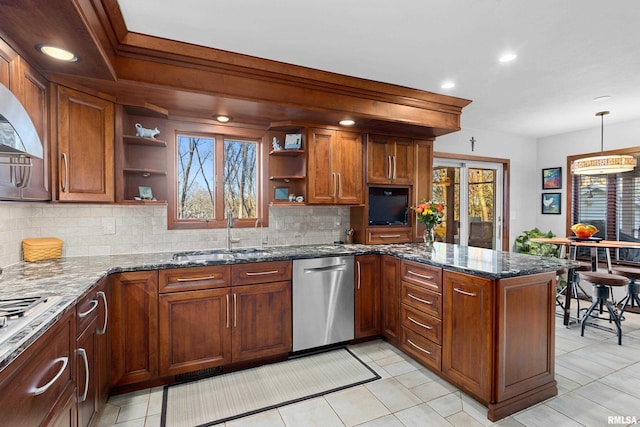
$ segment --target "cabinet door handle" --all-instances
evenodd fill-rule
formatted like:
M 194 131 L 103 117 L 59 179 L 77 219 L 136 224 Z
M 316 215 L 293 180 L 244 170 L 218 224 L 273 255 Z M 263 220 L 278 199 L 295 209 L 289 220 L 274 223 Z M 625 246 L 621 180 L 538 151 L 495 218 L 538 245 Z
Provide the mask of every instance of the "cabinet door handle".
M 177 278 L 176 281 L 179 282 L 183 282 L 200 281 L 216 279 L 217 276 L 215 275 L 210 275 L 208 276 L 197 277 L 189 278 Z
M 341 173 L 337 173 L 338 181 L 338 198 L 342 198 L 342 193 L 343 195 L 342 188 L 342 184 Z
M 336 173 L 332 173 L 332 180 L 333 188 L 332 197 L 336 197 L 337 193 L 337 178 Z
M 407 340 L 408 344 L 409 344 L 415 348 L 429 355 L 433 354 L 429 351 L 419 346 L 414 343 L 409 339 Z
M 432 305 L 434 301 L 430 301 L 419 298 L 410 293 L 408 293 L 407 296 L 409 298 L 420 302 L 425 304 Z
M 393 160 L 393 174 L 392 176 L 395 181 L 396 178 L 396 165 L 397 167 L 396 159 L 396 155 L 392 156 Z
M 46 384 L 41 387 L 37 387 L 31 390 L 31 394 L 35 396 L 45 393 L 61 376 L 65 370 L 68 364 L 68 357 L 61 357 L 54 360 L 52 364 L 59 363 L 63 363 L 60 369 L 49 383 Z
M 407 274 L 413 275 L 427 280 L 433 280 L 434 278 L 434 276 L 430 275 L 425 275 L 415 272 L 411 270 L 407 270 Z
M 108 305 L 106 296 L 105 292 L 101 291 L 97 291 L 97 296 L 101 298 L 103 302 L 104 306 L 104 318 L 103 327 L 97 331 L 98 336 L 99 335 L 103 335 L 106 333 L 108 321 Z
M 411 317 L 409 316 L 406 318 L 411 322 L 419 326 L 428 330 L 434 329 L 433 328 L 431 325 L 427 325 L 417 321 Z
M 233 326 L 234 328 L 237 327 L 237 294 L 234 293 L 233 296 Z
M 357 278 L 358 276 L 357 283 L 357 289 L 360 289 L 361 287 L 361 270 L 360 261 L 356 261 L 357 273 Z
M 76 354 L 78 354 L 83 358 L 85 367 L 85 384 L 84 391 L 82 395 L 78 400 L 78 402 L 84 402 L 87 398 L 88 391 L 89 387 L 89 364 L 86 351 L 84 348 L 80 348 L 76 350 Z
M 475 297 L 477 296 L 477 293 L 474 293 L 468 292 L 458 288 L 454 288 L 454 291 L 461 294 L 468 296 Z
M 268 275 L 275 274 L 279 273 L 279 270 L 273 270 L 269 271 L 253 272 L 246 272 L 245 274 L 248 276 L 253 276 Z
M 226 297 L 226 326 L 228 330 L 230 326 L 230 314 L 229 299 L 229 295 L 227 292 Z
M 387 177 L 390 181 L 392 178 L 392 162 L 391 157 L 393 157 L 389 155 L 388 157 L 387 155 Z
M 397 238 L 402 237 L 398 234 L 394 234 L 396 235 L 379 235 L 379 238 Z
M 64 165 L 63 171 L 64 173 L 64 178 L 62 181 L 62 192 L 67 192 L 68 190 L 68 161 L 66 153 L 62 153 L 61 156 L 62 162 Z
M 87 316 L 95 310 L 98 306 L 98 301 L 96 300 L 91 300 L 90 302 L 91 306 L 88 310 L 84 312 L 80 312 L 77 316 L 81 319 Z

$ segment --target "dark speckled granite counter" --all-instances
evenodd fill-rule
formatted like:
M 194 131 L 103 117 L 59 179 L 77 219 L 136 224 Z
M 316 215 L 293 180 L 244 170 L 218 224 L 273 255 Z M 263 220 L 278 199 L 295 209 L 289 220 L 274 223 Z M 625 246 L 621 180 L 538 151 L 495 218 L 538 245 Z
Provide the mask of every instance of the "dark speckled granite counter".
M 385 254 L 491 279 L 496 279 L 556 271 L 572 264 L 565 260 L 447 244 L 436 243 L 433 252 L 426 252 L 423 244 L 369 245 L 314 245 L 275 247 L 267 247 L 261 251 L 248 251 L 240 249 L 230 255 L 229 259 L 212 261 L 175 259 L 173 253 L 162 253 L 66 258 L 29 263 L 19 263 L 6 267 L 0 276 L 0 299 L 31 296 L 56 295 L 63 297 L 52 308 L 38 317 L 20 332 L 0 346 L 0 370 L 12 361 L 30 344 L 36 339 L 69 307 L 100 279 L 112 273 L 210 265 L 229 264 L 323 257 L 338 255 Z M 197 255 L 204 252 L 188 252 Z

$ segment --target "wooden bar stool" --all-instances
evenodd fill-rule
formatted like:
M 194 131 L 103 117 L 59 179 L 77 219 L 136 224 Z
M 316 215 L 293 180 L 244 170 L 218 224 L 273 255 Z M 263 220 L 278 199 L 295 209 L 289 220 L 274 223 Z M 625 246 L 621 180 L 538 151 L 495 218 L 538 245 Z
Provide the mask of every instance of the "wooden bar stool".
M 640 285 L 635 281 L 640 278 L 640 269 L 629 267 L 617 267 L 612 270 L 613 274 L 620 275 L 626 277 L 631 280 L 628 286 L 627 294 L 620 302 L 621 306 L 620 317 L 622 317 L 628 303 L 631 303 L 631 307 L 634 308 L 634 301 L 640 308 L 640 299 L 639 295 L 640 289 Z
M 582 319 L 581 336 L 584 336 L 584 332 L 587 321 L 593 310 L 601 303 L 607 308 L 610 316 L 609 320 L 614 322 L 617 330 L 618 340 L 618 345 L 621 345 L 621 340 L 622 334 L 620 320 L 620 316 L 616 314 L 614 308 L 609 301 L 610 291 L 610 287 L 617 286 L 625 286 L 629 284 L 630 280 L 624 276 L 600 272 L 579 272 L 580 278 L 592 283 L 594 287 L 593 303 L 587 310 Z

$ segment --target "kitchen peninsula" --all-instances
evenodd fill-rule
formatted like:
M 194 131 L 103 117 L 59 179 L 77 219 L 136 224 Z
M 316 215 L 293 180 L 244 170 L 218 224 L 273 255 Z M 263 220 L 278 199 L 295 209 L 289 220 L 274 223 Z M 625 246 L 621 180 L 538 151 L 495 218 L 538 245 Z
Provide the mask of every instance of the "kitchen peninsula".
M 158 316 L 158 272 L 214 271 L 207 269 L 241 268 L 247 265 L 275 265 L 290 262 L 293 259 L 354 255 L 357 263 L 361 260 L 373 260 L 374 263 L 362 263 L 356 271 L 356 306 L 370 300 L 358 301 L 359 290 L 372 285 L 377 295 L 368 311 L 381 320 L 381 328 L 365 339 L 381 335 L 424 365 L 488 407 L 488 419 L 497 420 L 557 394 L 556 381 L 554 379 L 555 273 L 571 264 L 565 260 L 439 243 L 432 252 L 426 252 L 422 244 L 398 244 L 398 245 L 308 245 L 309 246 L 270 247 L 263 250 L 239 249 L 226 255 L 207 258 L 212 252 L 201 252 L 199 257 L 186 258 L 172 253 L 66 258 L 8 266 L 0 277 L 0 299 L 56 294 L 61 297 L 51 309 L 40 315 L 15 336 L 0 344 L 0 389 L 11 387 L 17 376 L 12 372 L 28 362 L 29 350 L 60 324 L 75 316 L 76 310 L 99 285 L 110 299 L 108 322 L 111 324 L 111 384 L 115 391 L 124 376 L 119 364 L 122 348 L 114 349 L 116 329 L 125 327 L 121 314 L 116 311 L 123 295 L 129 297 L 134 294 L 117 294 L 113 277 L 125 278 L 141 274 L 156 281 L 132 279 L 130 283 L 142 286 L 144 304 L 139 306 L 138 316 L 147 315 L 148 331 L 157 334 L 163 328 L 161 317 Z M 138 377 L 140 384 L 150 381 L 169 383 L 173 378 L 162 375 L 163 362 L 156 360 L 164 354 L 161 348 L 167 344 L 160 337 L 146 336 L 136 352 L 155 358 L 142 377 L 140 366 L 127 386 L 135 386 Z M 229 275 L 227 286 L 237 286 L 235 272 Z M 136 336 L 135 328 L 131 324 L 127 333 Z M 61 403 L 57 402 L 54 409 L 59 412 Z M 69 361 L 74 368 L 82 363 Z M 78 308 L 78 318 L 86 312 Z M 144 344 L 154 347 L 145 352 Z M 427 326 L 425 330 L 416 329 L 418 325 Z M 367 275 L 363 269 L 373 268 Z M 367 278 L 373 283 L 362 283 Z M 25 380 L 19 386 L 27 387 Z

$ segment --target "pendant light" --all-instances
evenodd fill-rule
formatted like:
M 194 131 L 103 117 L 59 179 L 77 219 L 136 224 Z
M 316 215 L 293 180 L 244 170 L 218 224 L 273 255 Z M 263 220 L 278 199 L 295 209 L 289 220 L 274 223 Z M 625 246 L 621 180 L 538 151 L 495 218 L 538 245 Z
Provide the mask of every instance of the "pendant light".
M 602 155 L 578 159 L 573 161 L 571 167 L 572 174 L 579 175 L 589 175 L 612 174 L 625 172 L 633 170 L 636 165 L 636 160 L 633 156 L 627 155 Z M 601 116 L 601 153 L 603 153 L 603 117 L 609 114 L 609 111 L 596 112 L 596 116 Z

